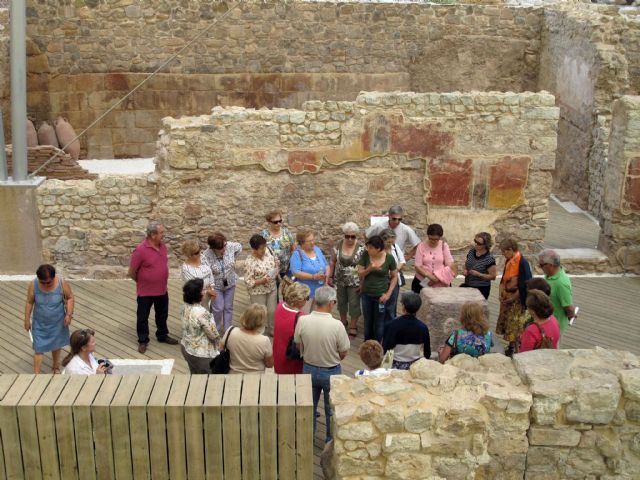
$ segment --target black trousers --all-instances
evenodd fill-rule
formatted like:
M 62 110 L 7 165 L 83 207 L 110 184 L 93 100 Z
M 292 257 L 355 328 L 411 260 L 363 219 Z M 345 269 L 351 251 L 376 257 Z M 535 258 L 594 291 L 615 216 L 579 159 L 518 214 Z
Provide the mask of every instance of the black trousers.
M 169 333 L 167 325 L 169 301 L 168 292 L 160 296 L 137 296 L 137 328 L 138 342 L 146 344 L 149 342 L 149 325 L 148 321 L 152 305 L 155 311 L 156 337 L 159 341 L 165 339 Z

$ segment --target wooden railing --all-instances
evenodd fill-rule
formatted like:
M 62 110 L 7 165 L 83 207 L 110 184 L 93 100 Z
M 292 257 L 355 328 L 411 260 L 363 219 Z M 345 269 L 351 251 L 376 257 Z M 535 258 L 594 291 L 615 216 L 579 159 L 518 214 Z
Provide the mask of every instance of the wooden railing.
M 313 409 L 310 377 L 306 375 L 264 375 L 205 376 L 201 375 L 133 376 L 0 375 L 0 436 L 2 444 L 0 459 L 0 478 L 15 479 L 107 480 L 116 479 L 198 479 L 311 479 L 313 475 Z

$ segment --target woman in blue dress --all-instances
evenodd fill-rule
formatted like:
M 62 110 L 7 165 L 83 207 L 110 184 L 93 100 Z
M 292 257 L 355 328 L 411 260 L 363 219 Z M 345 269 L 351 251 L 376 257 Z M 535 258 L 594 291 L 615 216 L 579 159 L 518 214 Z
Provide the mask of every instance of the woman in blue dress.
M 34 370 L 36 374 L 40 373 L 44 352 L 52 352 L 53 364 L 53 373 L 60 373 L 61 369 L 60 357 L 61 349 L 69 344 L 69 326 L 73 318 L 74 304 L 73 294 L 70 285 L 59 276 L 52 265 L 44 264 L 39 267 L 36 272 L 37 277 L 28 287 L 24 321 L 25 330 L 30 331 L 33 340 L 34 358 Z

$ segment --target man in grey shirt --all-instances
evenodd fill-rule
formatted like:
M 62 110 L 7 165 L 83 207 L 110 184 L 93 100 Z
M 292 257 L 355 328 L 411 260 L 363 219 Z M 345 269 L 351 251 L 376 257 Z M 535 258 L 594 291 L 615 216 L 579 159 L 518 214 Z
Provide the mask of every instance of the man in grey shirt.
M 308 315 L 304 315 L 299 318 L 295 328 L 294 339 L 304 359 L 303 373 L 310 374 L 312 379 L 312 391 L 314 410 L 314 434 L 316 427 L 315 413 L 319 402 L 320 394 L 324 392 L 324 404 L 326 419 L 326 442 L 331 441 L 331 409 L 329 396 L 331 376 L 341 374 L 341 360 L 345 358 L 350 348 L 350 341 L 342 322 L 332 316 L 331 312 L 337 302 L 336 290 L 329 286 L 322 286 L 315 291 L 315 310 Z
M 404 213 L 403 208 L 398 205 L 391 207 L 388 212 L 388 221 L 377 223 L 369 227 L 366 231 L 366 237 L 369 238 L 375 235 L 379 235 L 384 229 L 389 228 L 395 232 L 396 238 L 395 242 L 402 251 L 405 252 L 405 260 L 413 258 L 417 246 L 421 240 L 412 228 L 402 222 Z

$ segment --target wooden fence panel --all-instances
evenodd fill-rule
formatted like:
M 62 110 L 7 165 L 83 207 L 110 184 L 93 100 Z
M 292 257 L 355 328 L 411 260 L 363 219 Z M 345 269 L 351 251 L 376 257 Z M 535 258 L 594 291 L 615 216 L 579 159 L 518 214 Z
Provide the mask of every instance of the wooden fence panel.
M 243 377 L 240 375 L 226 375 L 224 391 L 222 402 L 222 436 L 224 440 L 223 447 L 224 471 L 224 476 L 225 480 L 241 480 L 241 443 L 240 420 L 240 412 L 239 408 Z
M 161 376 L 156 379 L 147 410 L 151 475 L 152 480 L 169 480 L 169 475 L 167 451 L 165 412 L 165 404 L 168 397 L 171 385 L 173 381 L 174 376 Z
M 60 465 L 58 451 L 58 444 L 55 425 L 55 420 L 54 407 L 55 403 L 64 389 L 69 378 L 67 375 L 54 375 L 51 380 L 48 386 L 38 401 L 35 408 L 42 471 L 42 475 L 44 479 L 60 480 Z
M 12 375 L 1 375 L 0 378 L 0 403 L 18 376 L 14 374 Z M 2 442 L 2 438 L 1 423 L 0 424 L 0 480 L 6 480 L 5 468 L 4 455 L 4 450 Z
M 240 403 L 240 419 L 242 455 L 242 478 L 245 480 L 252 480 L 259 477 L 260 471 L 259 417 L 258 410 L 261 375 L 250 374 L 243 376 L 243 382 Z
M 277 442 L 278 429 L 277 420 L 278 376 L 266 374 L 262 376 L 260 387 L 259 412 L 260 442 L 260 478 L 263 480 L 276 480 L 278 475 Z
M 184 424 L 186 440 L 187 466 L 188 476 L 189 480 L 205 480 L 205 466 L 203 406 L 207 385 L 208 376 L 204 375 L 192 375 L 187 395 L 184 405 Z
M 278 381 L 278 467 L 280 480 L 294 480 L 296 475 L 295 412 L 295 377 L 292 375 L 280 375 Z
M 313 476 L 313 441 L 314 437 L 313 432 L 313 406 L 311 377 L 308 375 L 295 375 L 296 389 L 296 472 L 298 480 L 312 480 Z
M 147 415 L 147 408 L 157 376 L 145 375 L 140 377 L 129 405 L 129 420 L 131 444 L 132 470 L 133 480 L 148 480 L 151 476 L 151 471 L 149 455 L 149 443 Z
M 122 376 L 106 375 L 104 380 L 95 398 L 91 408 L 94 434 L 97 480 L 113 480 L 115 473 L 112 436 L 111 431 L 110 406 L 122 378 Z
M 111 403 L 109 412 L 110 416 L 115 478 L 118 480 L 133 480 L 133 471 L 131 451 L 131 445 L 128 410 L 130 401 L 138 381 L 138 376 L 128 375 L 130 376 L 123 376 L 118 388 Z
M 96 467 L 93 428 L 91 410 L 91 406 L 106 375 L 93 375 L 88 376 L 72 407 L 78 468 L 78 475 L 81 480 L 96 480 Z
M 186 448 L 186 444 L 184 424 L 184 406 L 191 376 L 186 375 L 175 376 L 166 404 L 167 437 L 168 445 L 169 468 L 171 480 L 187 480 Z
M 36 377 L 31 383 L 18 403 L 17 410 L 20 438 L 22 453 L 22 460 L 24 468 L 24 478 L 27 480 L 42 480 L 42 467 L 38 445 L 38 438 L 35 406 L 49 383 L 51 379 L 52 375 L 36 375 Z
M 63 390 L 54 405 L 54 412 L 56 433 L 60 471 L 60 475 L 63 480 L 78 480 L 78 466 L 76 450 L 76 442 L 74 428 L 74 421 L 72 407 L 81 390 L 82 390 L 87 377 L 82 375 L 74 375 L 70 376 Z
M 20 375 L 11 386 L 0 403 L 0 430 L 3 442 L 5 470 L 7 479 L 20 479 L 24 478 L 21 447 L 17 411 L 17 404 L 35 378 L 35 375 Z
M 210 375 L 208 378 L 203 410 L 205 443 L 206 480 L 223 480 L 223 466 L 222 420 L 221 418 L 222 410 L 221 406 L 225 382 L 225 376 L 219 375 Z

